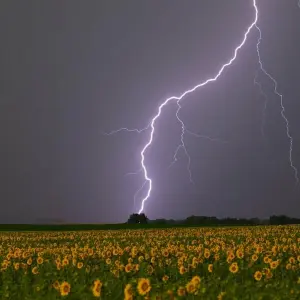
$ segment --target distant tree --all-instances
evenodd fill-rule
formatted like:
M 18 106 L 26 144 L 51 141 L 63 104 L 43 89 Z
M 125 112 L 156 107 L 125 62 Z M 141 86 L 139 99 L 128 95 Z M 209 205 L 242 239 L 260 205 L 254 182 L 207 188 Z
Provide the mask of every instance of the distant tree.
M 186 218 L 184 222 L 185 224 L 192 225 L 213 225 L 218 224 L 219 220 L 215 217 L 200 216 L 196 216 L 192 215 L 192 216 Z
M 156 219 L 151 222 L 154 224 L 167 224 L 167 220 L 165 219 Z
M 140 222 L 139 223 L 143 224 L 147 224 L 148 223 L 148 219 L 144 213 L 140 214 L 139 215 L 139 220 Z
M 291 218 L 287 216 L 283 215 L 273 216 L 275 215 L 271 216 L 270 215 L 269 222 L 272 225 L 279 225 L 296 224 L 300 224 L 300 219 L 295 218 Z
M 250 220 L 250 224 L 253 225 L 260 225 L 261 222 L 259 218 L 251 218 Z
M 128 220 L 127 223 L 130 224 L 134 224 L 138 223 L 138 215 L 139 214 L 135 213 L 130 215 Z
M 272 225 L 285 225 L 289 223 L 288 220 L 289 218 L 287 216 L 283 215 L 276 216 L 274 215 L 269 218 L 271 226 Z
M 140 214 L 135 213 L 130 215 L 128 220 L 127 223 L 130 224 L 146 224 L 148 223 L 148 219 L 144 213 Z

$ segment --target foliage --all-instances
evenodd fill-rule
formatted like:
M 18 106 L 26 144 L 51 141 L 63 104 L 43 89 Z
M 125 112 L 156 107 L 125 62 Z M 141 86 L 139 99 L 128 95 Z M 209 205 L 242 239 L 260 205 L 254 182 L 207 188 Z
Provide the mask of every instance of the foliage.
M 281 299 L 300 299 L 300 247 L 300 226 L 256 226 L 254 227 L 226 228 L 187 228 L 136 230 L 45 232 L 4 232 L 0 234 L 0 299 L 27 300 L 38 300 L 71 299 L 75 300 L 104 299 L 224 299 L 250 299 L 272 300 Z

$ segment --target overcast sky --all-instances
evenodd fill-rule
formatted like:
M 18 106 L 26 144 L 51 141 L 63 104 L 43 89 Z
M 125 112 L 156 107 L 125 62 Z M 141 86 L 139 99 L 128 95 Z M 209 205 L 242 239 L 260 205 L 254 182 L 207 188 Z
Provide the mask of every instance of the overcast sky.
M 60 218 L 68 222 L 124 222 L 129 214 L 139 209 L 140 197 L 134 205 L 133 196 L 143 182 L 142 175 L 124 176 L 127 172 L 137 171 L 140 167 L 140 152 L 147 140 L 150 131 L 139 134 L 123 132 L 113 136 L 106 136 L 102 133 L 122 127 L 144 128 L 156 113 L 158 105 L 171 95 L 178 95 L 194 85 L 215 75 L 223 64 L 229 60 L 255 15 L 251 0 L 189 0 L 141 1 L 137 0 L 43 1 L 12 1 L 0 2 L 0 32 L 1 36 L 0 59 L 0 140 L 0 196 L 1 202 L 0 223 L 34 222 L 38 218 Z M 295 187 L 294 173 L 289 164 L 289 141 L 286 135 L 285 124 L 280 114 L 280 100 L 273 92 L 272 82 L 260 72 L 258 79 L 268 97 L 264 120 L 265 99 L 254 84 L 255 73 L 259 68 L 256 50 L 258 31 L 254 28 L 234 62 L 216 82 L 198 90 L 182 102 L 181 117 L 188 129 L 196 133 L 216 138 L 219 142 L 186 135 L 185 140 L 191 159 L 191 168 L 194 184 L 190 184 L 184 152 L 179 153 L 177 163 L 169 169 L 176 148 L 180 141 L 180 125 L 175 117 L 176 105 L 167 106 L 157 124 L 155 140 L 147 152 L 145 162 L 153 182 L 153 191 L 145 207 L 145 213 L 151 218 L 184 218 L 190 215 L 201 215 L 245 217 L 267 217 L 272 214 L 284 214 L 300 217 L 300 187 Z M 266 68 L 278 81 L 278 90 L 282 94 L 291 133 L 294 139 L 293 164 L 300 169 L 300 86 L 299 82 L 300 62 L 300 10 L 296 0 L 257 0 L 259 11 L 259 25 L 262 31 L 261 55 Z

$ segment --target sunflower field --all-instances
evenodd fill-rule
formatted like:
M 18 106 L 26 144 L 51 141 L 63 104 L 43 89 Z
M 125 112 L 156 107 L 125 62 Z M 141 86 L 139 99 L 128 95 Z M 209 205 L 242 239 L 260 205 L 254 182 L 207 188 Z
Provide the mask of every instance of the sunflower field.
M 217 228 L 184 228 L 132 230 L 118 230 L 59 232 L 0 232 L 0 260 L 1 265 L 0 280 L 0 299 L 26 300 L 79 299 L 77 300 L 100 299 L 224 299 L 236 300 L 245 299 L 300 299 L 300 226 L 267 226 L 263 227 Z

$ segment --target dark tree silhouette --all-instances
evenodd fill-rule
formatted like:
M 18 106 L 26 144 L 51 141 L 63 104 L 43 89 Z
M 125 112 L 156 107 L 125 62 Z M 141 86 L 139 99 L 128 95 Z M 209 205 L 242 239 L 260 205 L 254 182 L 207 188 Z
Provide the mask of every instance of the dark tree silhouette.
M 140 214 L 135 213 L 130 215 L 128 220 L 127 223 L 130 224 L 146 224 L 148 223 L 148 219 L 146 215 L 144 213 Z
M 192 215 L 183 220 L 169 220 L 163 219 L 149 220 L 144 213 L 140 214 L 135 213 L 130 215 L 127 224 L 158 224 L 163 225 L 167 224 L 171 225 L 198 226 L 227 226 L 229 225 L 244 226 L 271 225 L 281 225 L 296 224 L 300 224 L 300 219 L 295 218 L 291 218 L 287 216 L 283 215 L 275 216 L 273 215 L 268 219 L 250 218 L 252 219 L 238 218 L 228 217 L 220 219 L 216 217 L 206 216 L 198 216 Z

